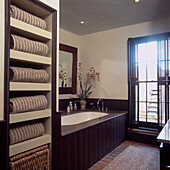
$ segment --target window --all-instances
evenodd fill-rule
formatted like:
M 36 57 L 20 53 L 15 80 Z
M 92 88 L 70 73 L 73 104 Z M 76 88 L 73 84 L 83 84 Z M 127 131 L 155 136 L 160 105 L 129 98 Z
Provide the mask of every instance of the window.
M 144 37 L 137 38 L 133 38 L 128 40 L 128 75 L 129 97 L 129 119 L 131 127 L 141 127 L 156 128 L 158 129 L 163 126 L 170 117 L 170 109 L 169 111 L 170 103 L 170 98 L 169 100 L 170 92 L 170 33 L 166 33 L 162 34 Z

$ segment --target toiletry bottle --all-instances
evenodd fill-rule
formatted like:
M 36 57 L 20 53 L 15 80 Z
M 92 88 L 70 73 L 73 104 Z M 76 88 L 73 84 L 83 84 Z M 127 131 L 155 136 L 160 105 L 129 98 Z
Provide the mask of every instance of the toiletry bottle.
M 73 111 L 73 106 L 71 100 L 69 104 L 70 108 L 70 111 Z
M 70 108 L 71 107 L 67 106 L 67 113 L 70 113 Z
M 77 110 L 77 106 L 75 102 L 74 107 L 75 112 Z

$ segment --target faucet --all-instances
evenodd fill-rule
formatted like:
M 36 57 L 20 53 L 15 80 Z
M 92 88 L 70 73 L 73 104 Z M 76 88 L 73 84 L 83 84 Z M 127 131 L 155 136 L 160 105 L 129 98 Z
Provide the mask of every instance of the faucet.
M 99 99 L 97 102 L 97 107 L 99 112 L 100 110 L 99 104 L 101 100 L 102 102 L 102 111 L 104 111 L 104 103 L 102 99 Z

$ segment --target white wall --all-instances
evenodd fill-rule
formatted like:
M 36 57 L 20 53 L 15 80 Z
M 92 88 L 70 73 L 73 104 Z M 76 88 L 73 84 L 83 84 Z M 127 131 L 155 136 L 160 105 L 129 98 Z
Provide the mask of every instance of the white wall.
M 70 32 L 66 31 L 62 29 L 60 29 L 59 34 L 60 32 L 59 42 L 66 45 L 72 46 L 78 48 L 80 47 L 80 36 L 77 35 Z
M 52 8 L 58 10 L 59 8 L 59 0 L 39 0 L 42 2 L 45 4 L 46 4 Z
M 81 36 L 80 41 L 80 59 L 83 63 L 84 68 L 87 70 L 90 66 L 94 66 L 96 70 L 100 72 L 101 75 L 100 82 L 96 84 L 96 87 L 91 97 L 96 98 L 122 99 L 128 99 L 128 89 L 127 78 L 128 74 L 127 69 L 127 42 L 128 38 L 133 37 L 137 37 L 146 35 L 150 35 L 170 31 L 169 24 L 169 18 L 155 21 L 147 22 L 139 24 L 127 26 L 102 32 Z
M 1 25 L 0 30 L 0 120 L 3 120 L 4 118 L 4 46 L 5 42 L 4 38 L 5 32 L 4 33 L 5 23 L 4 21 L 5 17 L 5 0 L 1 0 L 0 3 L 0 12 L 1 10 L 0 21 Z
M 77 55 L 78 59 L 77 62 L 79 62 L 79 58 L 80 42 L 80 36 L 74 34 L 69 32 L 62 29 L 60 29 L 59 42 L 66 45 L 72 46 L 78 48 L 78 52 Z M 64 95 L 59 95 L 59 99 L 74 98 L 77 96 L 75 95 L 68 94 Z

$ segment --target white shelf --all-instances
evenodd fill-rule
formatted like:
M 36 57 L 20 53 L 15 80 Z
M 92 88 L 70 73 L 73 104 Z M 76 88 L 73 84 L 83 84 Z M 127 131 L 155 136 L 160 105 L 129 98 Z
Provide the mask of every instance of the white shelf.
M 50 91 L 51 89 L 51 84 L 49 83 L 35 83 L 19 82 L 10 82 L 10 91 Z
M 18 143 L 13 145 L 10 145 L 9 156 L 11 156 L 24 152 L 37 147 L 50 143 L 51 143 L 51 136 L 49 135 L 45 135 L 38 137 L 28 140 L 27 140 L 23 142 Z
M 26 62 L 32 63 L 36 63 L 44 65 L 51 65 L 51 58 L 43 56 L 41 56 L 33 54 L 22 52 L 14 50 L 11 49 L 10 52 L 10 59 L 21 61 Z
M 32 38 L 36 38 L 38 40 L 51 40 L 52 38 L 52 33 L 46 30 L 41 29 L 32 25 L 26 23 L 11 17 L 10 20 L 10 24 L 12 31 L 12 32 L 17 33 L 19 33 L 23 35 L 24 36 Z
M 50 117 L 51 115 L 51 109 L 45 109 L 47 110 L 42 110 L 29 112 L 19 113 L 14 114 L 10 114 L 10 124 L 19 122 L 23 122 L 25 121 L 37 119 Z

